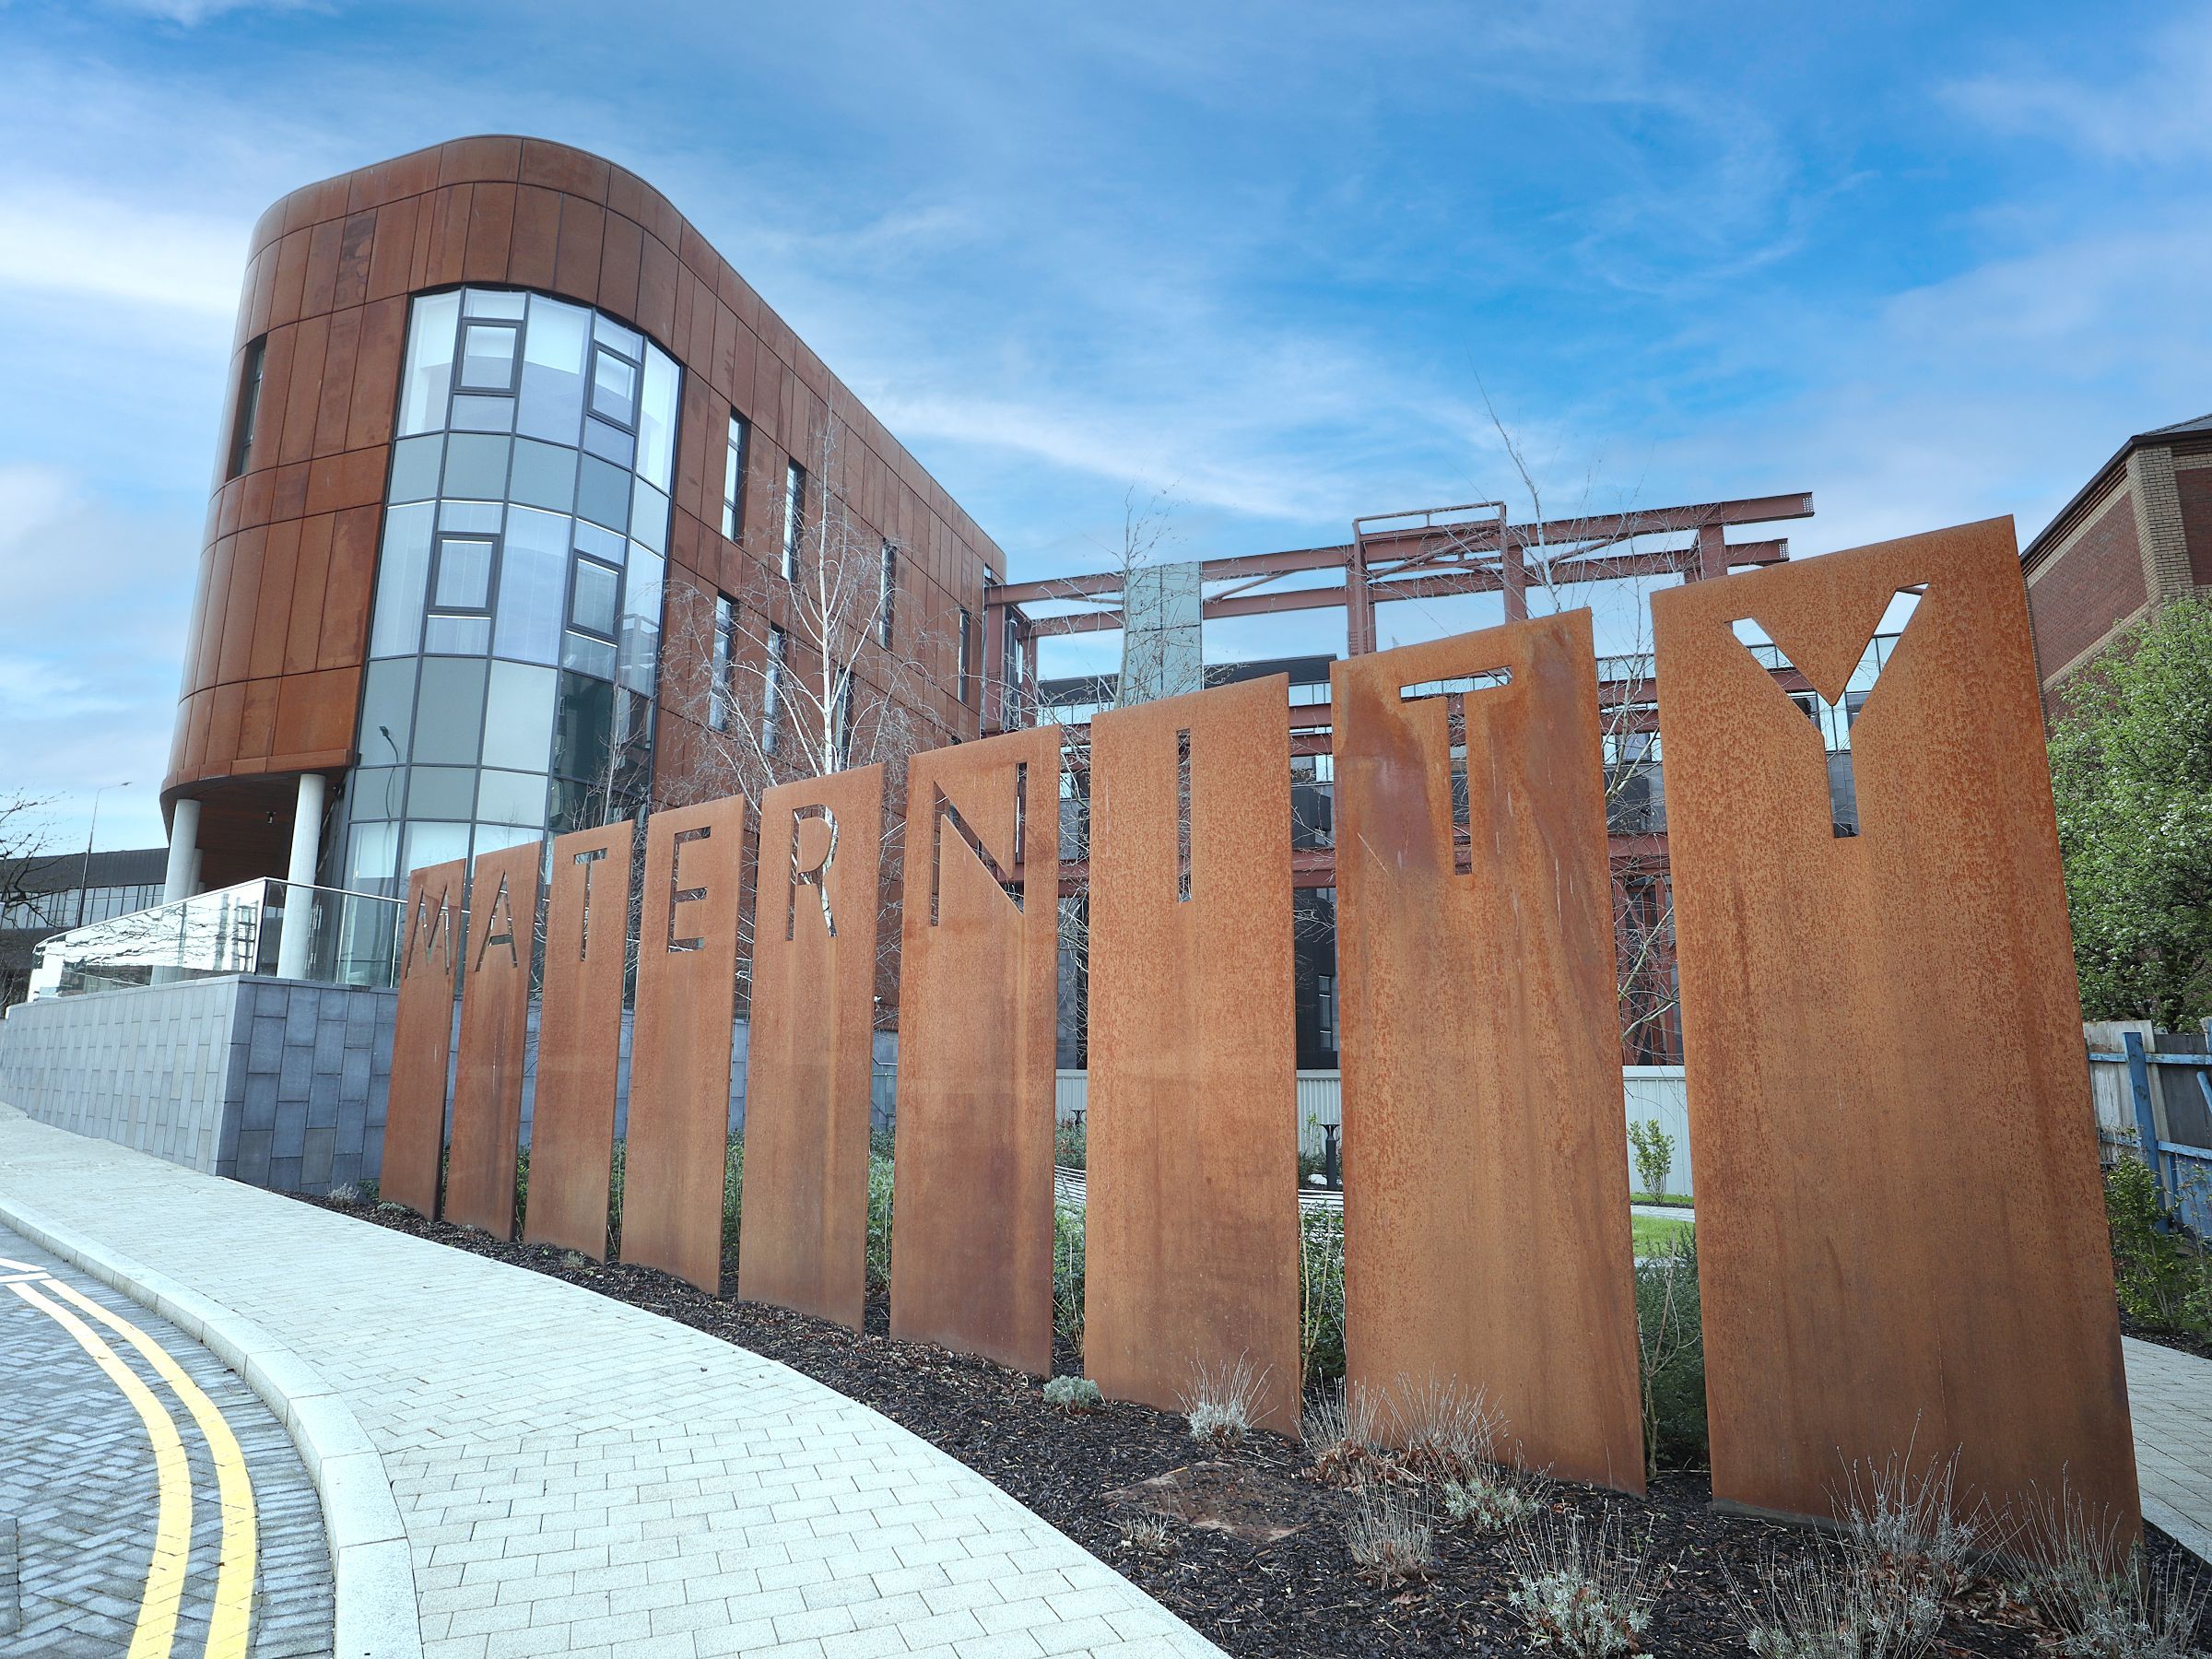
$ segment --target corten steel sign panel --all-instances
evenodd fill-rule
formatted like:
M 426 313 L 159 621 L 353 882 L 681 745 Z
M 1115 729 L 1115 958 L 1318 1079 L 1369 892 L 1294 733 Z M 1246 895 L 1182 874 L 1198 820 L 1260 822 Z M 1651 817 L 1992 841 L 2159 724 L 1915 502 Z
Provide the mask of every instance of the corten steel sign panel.
M 1994 520 L 1657 594 L 1653 602 L 1693 1144 L 1714 1493 L 1757 1509 L 1825 1516 L 1846 1464 L 1912 1454 L 1917 1464 L 1959 1454 L 1959 1489 L 2006 1500 L 2065 1488 L 2134 1534 L 2138 1500 L 2077 991 L 2025 597 L 2010 520 Z M 1752 618 L 1825 699 L 1839 700 L 1895 594 L 1924 582 L 1928 587 L 1851 728 L 1858 834 L 1839 830 L 1819 732 L 1730 628 Z
M 909 768 L 900 986 L 901 1021 L 891 1300 L 891 1334 L 984 1356 L 1038 1375 L 1049 1374 L 1053 1347 L 1053 1153 L 1058 938 L 1059 728 L 1051 725 L 917 756 Z
M 634 829 L 626 821 L 607 828 L 577 831 L 554 839 L 547 927 L 525 1240 L 574 1249 L 601 1260 L 606 1254 Z
M 380 1195 L 433 1218 L 437 1216 L 453 1030 L 456 961 L 460 950 L 467 861 L 458 860 L 414 870 L 409 877 L 394 1032 L 394 1049 L 380 1177 Z
M 762 796 L 747 1058 L 746 1149 L 739 1261 L 739 1294 L 861 1328 L 864 1318 L 873 1018 L 881 881 L 883 768 L 873 766 L 772 788 Z
M 444 1210 L 445 1218 L 507 1239 L 512 1238 L 521 1107 L 542 841 L 535 841 L 483 855 L 477 861 L 463 963 L 459 1055 L 455 1072 Z
M 1643 1472 L 1635 1297 L 1597 689 L 1589 612 L 1578 611 L 1336 662 L 1330 691 L 1337 732 L 1335 799 L 1342 1030 L 1347 1380 L 1380 1400 L 1433 1380 L 1484 1393 L 1528 1463 L 1567 1477 L 1641 1491 Z M 1453 746 L 1464 751 L 1465 785 L 1454 787 Z
M 1085 1369 L 1108 1395 L 1177 1409 L 1201 1364 L 1215 1373 L 1243 1361 L 1265 1377 L 1258 1423 L 1297 1435 L 1300 1375 L 1287 677 L 1280 675 L 1099 715 L 1092 727 L 1088 1143 Z
M 619 1253 L 626 1263 L 660 1267 L 712 1293 L 719 1292 L 742 856 L 747 802 L 737 795 L 653 814 L 648 818 Z

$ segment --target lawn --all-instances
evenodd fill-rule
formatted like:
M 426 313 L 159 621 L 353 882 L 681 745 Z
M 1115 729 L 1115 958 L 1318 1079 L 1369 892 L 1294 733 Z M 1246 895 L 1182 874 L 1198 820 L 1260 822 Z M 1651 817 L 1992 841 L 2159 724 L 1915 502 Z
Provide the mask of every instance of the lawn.
M 1634 1252 L 1639 1257 L 1657 1254 L 1679 1238 L 1691 1232 L 1693 1224 L 1686 1220 L 1632 1216 Z

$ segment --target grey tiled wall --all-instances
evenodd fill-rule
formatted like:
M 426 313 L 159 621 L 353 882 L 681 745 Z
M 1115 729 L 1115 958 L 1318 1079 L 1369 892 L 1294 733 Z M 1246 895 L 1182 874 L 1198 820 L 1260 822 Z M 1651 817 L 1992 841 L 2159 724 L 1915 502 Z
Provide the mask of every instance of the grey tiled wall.
M 0 1097 L 40 1121 L 129 1146 L 202 1171 L 279 1190 L 315 1193 L 379 1172 L 395 993 L 243 976 L 225 976 L 18 1005 L 0 1023 Z

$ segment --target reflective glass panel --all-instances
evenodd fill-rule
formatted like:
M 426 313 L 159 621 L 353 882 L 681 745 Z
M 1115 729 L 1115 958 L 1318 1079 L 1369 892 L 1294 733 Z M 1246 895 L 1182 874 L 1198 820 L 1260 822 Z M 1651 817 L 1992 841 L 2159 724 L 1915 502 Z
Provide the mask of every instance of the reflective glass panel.
M 355 769 L 347 782 L 347 806 L 354 821 L 362 822 L 398 818 L 402 815 L 406 771 L 397 766 L 366 766 Z
M 635 453 L 635 441 L 631 434 L 593 416 L 584 421 L 583 447 L 588 451 L 627 470 L 631 466 Z
M 491 666 L 482 752 L 485 765 L 520 771 L 541 771 L 547 763 L 557 678 L 554 669 L 497 661 Z
M 637 469 L 643 477 L 665 493 L 670 487 L 674 439 L 677 416 L 677 387 L 678 372 L 673 360 L 656 350 L 646 358 L 643 373 L 643 392 L 639 409 Z
M 638 373 L 635 366 L 603 347 L 594 351 L 590 405 L 591 413 L 626 427 L 635 426 Z
M 465 823 L 413 822 L 407 825 L 405 870 L 409 871 L 465 857 L 468 850 L 469 825 Z
M 452 617 L 434 613 L 426 619 L 423 648 L 426 653 L 463 655 L 482 655 L 489 647 L 490 619 L 482 616 Z
M 438 513 L 438 528 L 444 533 L 478 533 L 495 535 L 502 526 L 504 505 L 498 501 L 447 500 L 440 502 Z
M 609 346 L 634 361 L 643 356 L 644 343 L 641 335 L 603 313 L 594 314 L 594 338 L 601 344 Z
M 453 429 L 503 433 L 512 430 L 514 421 L 515 399 L 506 396 L 460 394 L 454 397 L 451 425 Z
M 543 775 L 487 769 L 480 775 L 477 811 L 477 818 L 504 824 L 524 824 L 534 819 L 542 825 L 547 807 L 547 780 Z
M 625 582 L 618 636 L 618 678 L 629 690 L 648 695 L 653 690 L 662 605 L 663 560 L 641 546 L 633 545 Z
M 419 649 L 420 627 L 431 543 L 431 507 L 426 504 L 393 507 L 387 511 L 378 571 L 371 656 L 411 655 Z
M 495 644 L 498 655 L 549 665 L 557 660 L 562 629 L 571 521 L 565 516 L 516 507 L 510 513 L 501 556 Z
M 442 436 L 430 435 L 403 440 L 394 445 L 388 500 L 394 502 L 409 502 L 427 500 L 437 496 L 443 445 Z
M 620 535 L 592 524 L 580 520 L 574 525 L 574 546 L 578 550 L 590 554 L 606 563 L 618 564 L 623 562 L 625 543 Z
M 504 497 L 512 441 L 504 437 L 458 433 L 449 440 L 443 492 L 448 497 L 461 497 L 495 501 Z
M 482 609 L 488 606 L 494 546 L 488 539 L 446 536 L 441 538 L 433 603 L 441 609 Z
M 592 780 L 604 767 L 611 746 L 614 687 L 606 680 L 565 671 L 560 675 L 553 771 L 562 776 Z
M 481 660 L 428 657 L 422 662 L 411 758 L 418 763 L 472 766 L 477 762 L 482 719 L 487 665 Z
M 616 671 L 617 648 L 611 641 L 571 629 L 564 637 L 562 652 L 562 667 L 605 679 L 612 679 Z
M 611 637 L 615 630 L 618 571 L 586 559 L 576 559 L 571 620 L 573 627 Z
M 412 309 L 409 356 L 401 394 L 397 434 L 403 436 L 437 429 L 444 425 L 452 378 L 460 300 L 459 294 L 447 293 L 417 300 Z
M 405 760 L 411 735 L 417 664 L 410 658 L 371 663 L 364 675 L 361 711 L 359 749 L 364 766 L 397 765 Z
M 628 525 L 631 487 L 631 476 L 624 469 L 592 456 L 582 457 L 577 511 L 580 515 L 618 532 Z
M 509 496 L 515 501 L 566 513 L 573 505 L 578 456 L 574 450 L 524 439 L 516 442 Z
M 464 327 L 460 390 L 506 392 L 512 389 L 516 357 L 519 346 L 519 331 L 509 325 L 469 323 Z
M 666 531 L 669 520 L 669 503 L 667 498 L 640 477 L 634 484 L 630 521 L 630 535 L 657 553 L 665 551 Z
M 571 445 L 576 443 L 583 401 L 584 356 L 588 347 L 589 313 L 577 307 L 533 295 L 524 351 L 519 431 L 529 436 Z
M 488 853 L 536 840 L 542 835 L 542 826 L 496 824 L 480 822 L 475 826 L 475 842 L 471 864 Z
M 465 290 L 465 314 L 471 317 L 518 319 L 524 316 L 527 296 L 517 291 L 478 288 Z
M 359 825 L 351 833 L 349 852 L 343 878 L 347 886 L 357 890 L 373 890 L 369 884 L 390 880 L 395 873 L 399 826 L 390 821 Z
M 408 815 L 412 818 L 451 818 L 471 816 L 477 773 L 473 767 L 417 766 L 412 769 L 407 803 Z

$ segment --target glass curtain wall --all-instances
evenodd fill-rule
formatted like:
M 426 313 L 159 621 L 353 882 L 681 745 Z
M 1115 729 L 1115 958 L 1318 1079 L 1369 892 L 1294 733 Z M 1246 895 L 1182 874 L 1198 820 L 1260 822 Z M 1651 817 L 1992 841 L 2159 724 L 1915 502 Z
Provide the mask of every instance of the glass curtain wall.
M 346 783 L 340 885 L 359 892 L 398 893 L 408 870 L 637 814 L 650 790 L 653 724 L 680 369 L 641 335 L 590 309 L 518 291 L 472 288 L 413 300 L 353 771 Z

